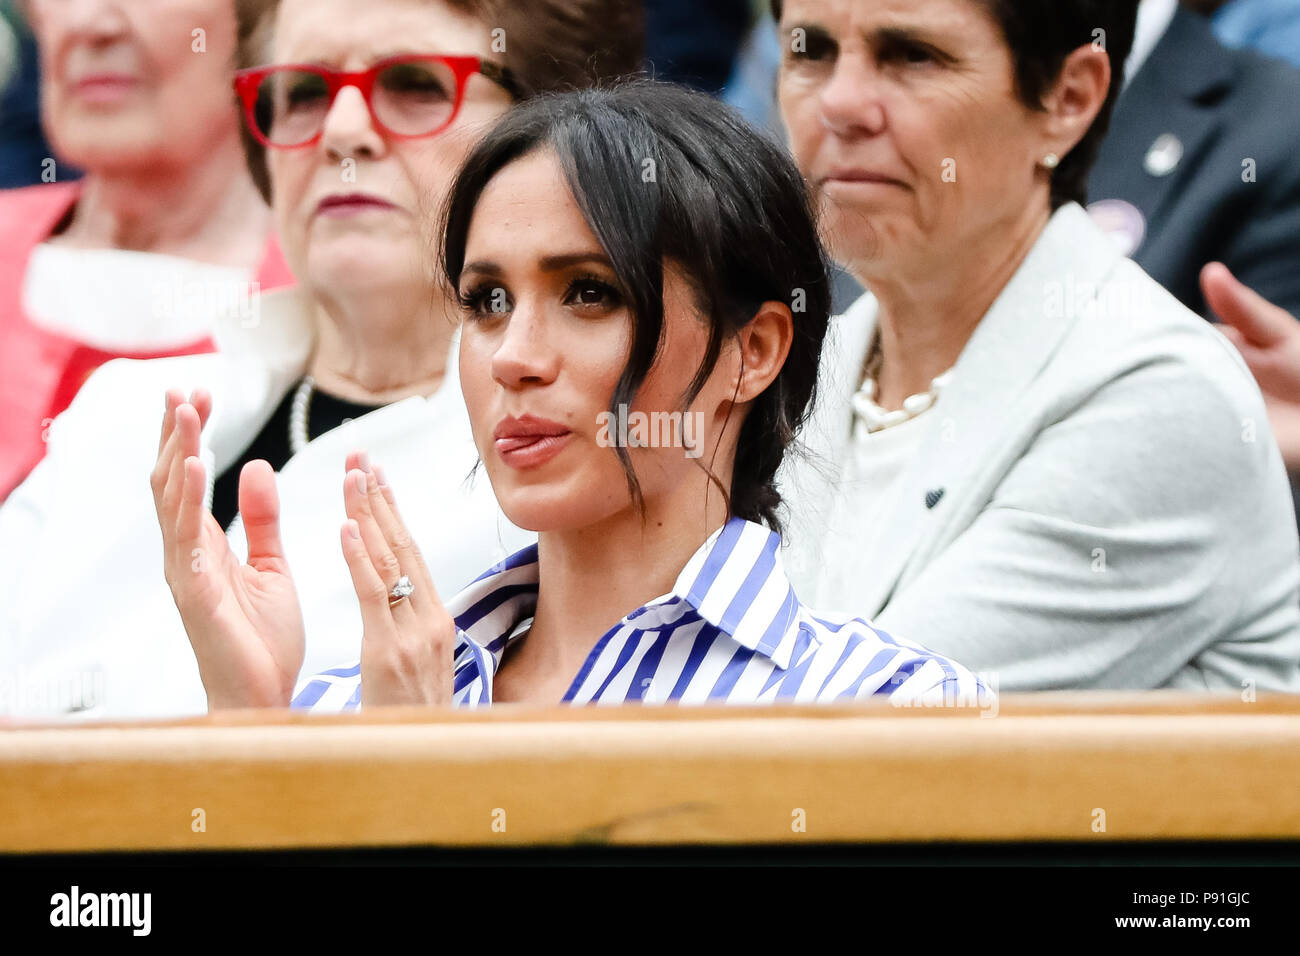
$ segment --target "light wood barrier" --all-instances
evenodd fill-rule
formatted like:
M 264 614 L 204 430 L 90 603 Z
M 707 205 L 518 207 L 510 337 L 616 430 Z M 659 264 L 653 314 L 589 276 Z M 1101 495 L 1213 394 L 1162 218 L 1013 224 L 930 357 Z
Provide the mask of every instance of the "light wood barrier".
M 995 715 L 973 710 L 900 710 L 882 701 L 842 708 L 623 708 L 531 710 L 505 706 L 480 714 L 399 709 L 336 717 L 245 711 L 164 723 L 67 726 L 12 726 L 0 732 L 0 852 L 247 848 L 797 843 L 956 841 L 1300 839 L 1300 699 L 1264 696 L 1255 701 L 1160 692 L 1137 695 L 1089 694 L 1004 695 Z

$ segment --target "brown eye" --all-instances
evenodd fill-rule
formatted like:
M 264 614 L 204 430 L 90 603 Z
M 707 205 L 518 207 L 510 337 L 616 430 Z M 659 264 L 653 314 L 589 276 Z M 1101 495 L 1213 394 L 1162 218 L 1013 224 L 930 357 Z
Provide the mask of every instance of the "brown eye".
M 504 315 L 512 310 L 513 305 L 508 292 L 504 288 L 486 283 L 457 294 L 461 308 L 473 318 L 485 318 Z
M 622 299 L 618 292 L 609 283 L 593 278 L 576 279 L 570 286 L 565 298 L 565 303 L 584 307 L 612 309 L 621 304 Z
M 592 305 L 599 304 L 605 300 L 605 291 L 593 285 L 587 284 L 578 287 L 576 294 L 577 300 L 582 304 Z

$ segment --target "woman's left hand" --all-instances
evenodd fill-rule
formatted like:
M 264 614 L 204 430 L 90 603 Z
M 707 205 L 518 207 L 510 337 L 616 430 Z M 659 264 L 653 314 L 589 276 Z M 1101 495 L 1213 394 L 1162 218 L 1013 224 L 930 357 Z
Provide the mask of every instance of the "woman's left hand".
M 370 466 L 365 455 L 355 453 L 348 458 L 344 505 L 349 519 L 342 529 L 342 547 L 360 604 L 363 622 L 362 669 L 362 706 L 401 705 L 449 706 L 452 702 L 455 623 L 442 604 L 425 563 L 398 512 L 393 494 L 380 469 Z M 407 576 L 415 587 L 411 595 L 390 605 L 390 592 L 401 576 Z

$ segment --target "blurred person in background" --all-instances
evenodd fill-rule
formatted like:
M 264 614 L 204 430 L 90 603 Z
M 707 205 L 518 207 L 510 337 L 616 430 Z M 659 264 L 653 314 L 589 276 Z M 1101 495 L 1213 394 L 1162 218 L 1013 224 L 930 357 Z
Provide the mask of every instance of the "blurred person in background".
M 1264 55 L 1284 60 L 1300 69 L 1300 0 L 1186 0 L 1187 5 L 1201 13 L 1212 17 L 1212 24 L 1216 34 L 1223 43 L 1233 48 L 1249 48 Z
M 737 54 L 732 73 L 721 93 L 723 100 L 738 110 L 751 124 L 784 134 L 776 99 L 776 76 L 781 57 L 781 43 L 765 0 L 755 0 L 756 12 L 753 22 Z
M 732 74 L 738 52 L 750 27 L 753 15 L 751 0 L 710 0 L 706 4 L 694 0 L 644 0 L 645 22 L 645 67 L 660 80 L 682 83 L 711 94 L 718 94 Z
M 1201 282 L 1206 299 L 1214 315 L 1222 323 L 1221 330 L 1238 349 L 1260 385 L 1268 410 L 1270 422 L 1294 485 L 1300 472 L 1300 323 L 1295 315 L 1270 302 L 1240 282 L 1223 263 L 1211 263 L 1202 271 Z
M 0 190 L 36 184 L 41 181 L 42 162 L 53 153 L 41 129 L 39 99 L 39 68 L 36 44 L 29 27 L 13 0 L 0 0 Z M 80 177 L 80 171 L 65 163 L 59 169 L 60 179 L 66 181 Z
M 259 290 L 287 284 L 293 279 L 270 235 L 271 219 L 242 162 L 238 114 L 230 90 L 236 28 L 232 0 L 27 0 L 23 5 L 40 49 L 42 120 L 55 152 L 30 172 L 41 184 L 0 193 L 0 232 L 5 238 L 0 269 L 0 502 L 44 454 L 50 421 L 68 405 L 88 375 L 106 360 L 208 352 L 218 346 L 212 334 L 220 316 L 233 313 L 251 321 Z M 69 161 L 87 172 L 84 180 L 63 182 L 58 164 Z
M 277 521 L 305 611 L 307 660 L 317 669 L 357 654 L 361 622 L 348 572 L 337 551 L 338 484 L 354 448 L 369 449 L 387 465 L 388 480 L 412 500 L 410 519 L 439 587 L 456 589 L 529 537 L 503 519 L 486 482 L 467 482 L 476 457 L 453 365 L 458 308 L 434 279 L 430 228 L 454 173 L 483 130 L 520 98 L 637 70 L 641 54 L 639 5 L 625 0 L 543 0 L 523 5 L 494 0 L 247 0 L 238 6 L 242 71 L 236 80 L 249 129 L 248 162 L 274 208 L 277 231 L 301 288 L 265 296 L 256 325 L 234 324 L 220 354 L 105 364 L 51 429 L 49 454 L 0 511 L 0 668 L 23 690 L 20 714 L 79 709 L 83 717 L 137 717 L 202 712 L 205 692 L 164 572 L 159 519 L 148 485 L 159 456 L 157 404 L 189 414 L 208 476 L 213 546 L 189 556 L 192 573 L 215 573 L 232 586 L 215 614 L 219 620 L 260 599 L 252 582 L 266 557 L 248 544 L 268 522 Z M 90 681 L 98 691 L 91 705 L 60 708 L 55 692 L 70 680 Z
M 778 90 L 794 154 L 819 200 L 830 251 L 871 291 L 837 321 L 824 371 L 824 398 L 804 437 L 820 461 L 787 471 L 781 487 L 792 500 L 789 573 L 814 606 L 862 615 L 999 679 L 1001 690 L 1173 687 L 1230 691 L 1300 690 L 1300 551 L 1285 471 L 1257 385 L 1227 341 L 1121 254 L 1082 208 L 1088 174 L 1112 110 L 1136 24 L 1132 0 L 778 0 L 775 6 L 785 51 Z
M 1248 50 L 1232 50 L 1219 41 L 1207 19 L 1172 0 L 1141 0 L 1138 11 L 1138 38 L 1126 67 L 1127 79 L 1088 184 L 1089 213 L 1115 240 L 1119 248 L 1193 311 L 1210 317 L 1199 283 L 1200 271 L 1211 261 L 1225 263 L 1243 283 L 1284 309 L 1300 315 L 1300 121 L 1296 120 L 1300 91 L 1300 70 Z

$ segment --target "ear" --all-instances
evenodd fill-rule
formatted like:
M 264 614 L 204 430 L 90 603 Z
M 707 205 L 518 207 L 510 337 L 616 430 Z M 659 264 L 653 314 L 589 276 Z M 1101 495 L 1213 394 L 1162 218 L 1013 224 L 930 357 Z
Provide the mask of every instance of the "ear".
M 737 332 L 739 361 L 731 383 L 735 404 L 744 404 L 754 400 L 772 383 L 782 369 L 790 350 L 793 337 L 793 317 L 789 306 L 780 301 L 769 301 L 762 304 L 749 323 Z
M 1063 159 L 1083 139 L 1104 104 L 1110 88 L 1112 73 L 1109 54 L 1094 43 L 1076 48 L 1066 59 L 1056 82 L 1043 98 L 1044 112 L 1040 114 L 1043 137 L 1041 154 L 1054 153 Z

